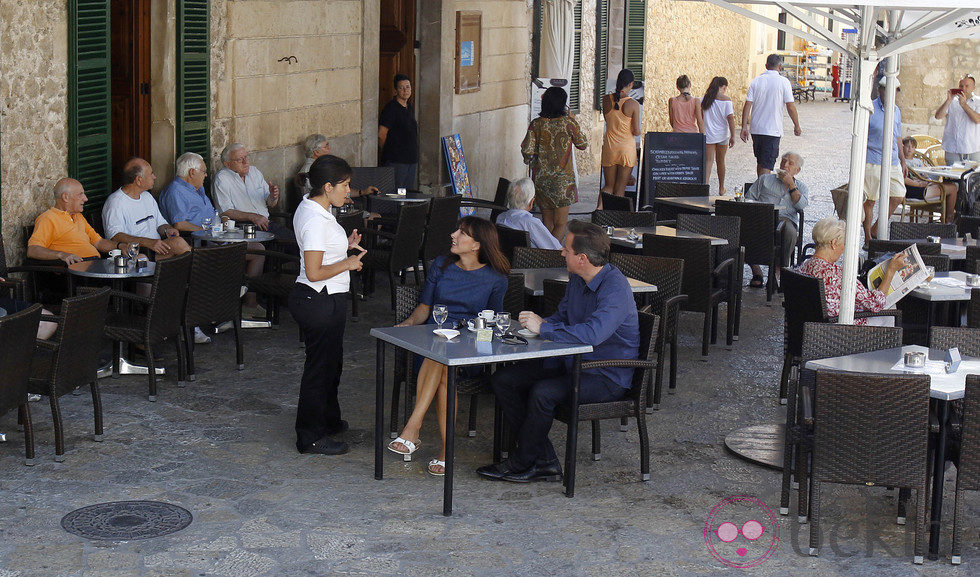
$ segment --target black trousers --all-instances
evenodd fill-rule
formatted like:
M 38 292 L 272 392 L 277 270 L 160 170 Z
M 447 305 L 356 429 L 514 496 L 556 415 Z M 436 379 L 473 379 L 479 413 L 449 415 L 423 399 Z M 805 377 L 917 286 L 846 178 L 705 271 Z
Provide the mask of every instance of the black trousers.
M 304 283 L 296 283 L 289 297 L 289 310 L 304 334 L 306 358 L 300 388 L 295 427 L 297 436 L 296 446 L 301 453 L 330 432 L 339 430 L 341 426 L 341 414 L 338 397 L 343 360 L 343 340 L 346 322 L 346 306 L 348 293 L 329 294 L 326 290 L 318 292 Z
M 568 404 L 571 399 L 571 376 L 562 368 L 545 368 L 543 360 L 530 360 L 499 368 L 491 377 L 491 386 L 501 407 L 508 426 L 517 433 L 517 449 L 509 458 L 517 468 L 525 469 L 535 464 L 546 464 L 558 460 L 554 448 L 548 437 L 557 407 L 562 404 Z M 581 372 L 578 403 L 583 404 L 615 401 L 625 397 L 628 391 L 606 377 L 593 373 Z

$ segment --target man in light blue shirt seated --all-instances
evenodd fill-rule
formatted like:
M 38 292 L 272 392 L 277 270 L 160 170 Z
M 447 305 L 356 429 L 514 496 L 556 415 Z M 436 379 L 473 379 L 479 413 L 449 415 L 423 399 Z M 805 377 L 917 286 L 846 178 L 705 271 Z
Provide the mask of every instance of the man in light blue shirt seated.
M 782 224 L 780 269 L 789 265 L 799 234 L 798 211 L 804 210 L 808 204 L 808 187 L 804 182 L 796 178 L 803 166 L 803 159 L 798 153 L 789 151 L 782 156 L 779 168 L 776 172 L 761 175 L 745 194 L 747 199 L 774 205 L 779 214 L 779 219 Z M 751 265 L 753 277 L 749 286 L 760 289 L 764 284 L 761 266 Z
M 619 269 L 608 263 L 610 243 L 603 229 L 594 224 L 581 221 L 570 221 L 562 250 L 569 274 L 568 287 L 556 313 L 545 319 L 529 311 L 521 311 L 519 319 L 524 328 L 549 341 L 592 345 L 593 352 L 582 355 L 582 360 L 637 359 L 639 343 L 639 329 L 637 309 L 628 280 Z M 517 437 L 517 448 L 506 461 L 479 468 L 477 472 L 487 478 L 514 482 L 557 481 L 562 476 L 561 466 L 548 435 L 558 406 L 570 402 L 572 358 L 566 357 L 523 361 L 497 370 L 492 376 L 491 385 L 507 422 Z M 579 400 L 581 404 L 618 401 L 625 398 L 631 386 L 634 369 L 609 367 L 581 371 Z
M 535 197 L 535 191 L 533 181 L 529 178 L 525 177 L 511 183 L 507 193 L 507 206 L 509 210 L 499 215 L 496 220 L 497 225 L 517 230 L 528 231 L 530 246 L 536 248 L 558 250 L 562 249 L 560 241 L 554 237 L 541 221 L 536 218 L 530 213 Z
M 164 216 L 180 231 L 195 231 L 203 229 L 202 221 L 206 218 L 214 218 L 215 208 L 205 193 L 203 186 L 207 173 L 206 164 L 201 156 L 192 152 L 186 152 L 176 160 L 176 178 L 160 193 L 159 204 Z

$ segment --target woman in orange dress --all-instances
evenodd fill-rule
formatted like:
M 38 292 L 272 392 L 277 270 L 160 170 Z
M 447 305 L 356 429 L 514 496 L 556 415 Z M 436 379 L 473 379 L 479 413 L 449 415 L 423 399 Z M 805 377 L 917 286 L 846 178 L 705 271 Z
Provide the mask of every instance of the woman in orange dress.
M 615 93 L 604 95 L 602 105 L 606 126 L 601 153 L 601 163 L 604 180 L 602 191 L 624 197 L 626 187 L 631 176 L 632 169 L 637 161 L 635 137 L 641 134 L 639 104 L 628 95 L 635 79 L 632 71 L 624 68 L 617 77 Z M 599 208 L 601 208 L 601 195 Z

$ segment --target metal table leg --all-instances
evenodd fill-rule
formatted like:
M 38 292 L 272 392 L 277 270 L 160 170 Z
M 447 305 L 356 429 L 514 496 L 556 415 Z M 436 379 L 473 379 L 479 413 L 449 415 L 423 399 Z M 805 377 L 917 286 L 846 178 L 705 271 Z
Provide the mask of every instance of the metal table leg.
M 452 516 L 453 492 L 455 423 L 456 395 L 456 377 L 457 367 L 448 367 L 447 371 L 446 442 L 446 453 L 444 483 L 444 495 L 443 516 Z
M 566 496 L 570 498 L 574 496 L 574 488 L 576 461 L 577 446 L 578 414 L 579 409 L 578 402 L 580 382 L 581 364 L 581 354 L 576 354 L 573 359 L 572 380 L 571 410 L 566 447 L 566 466 L 565 470 L 566 480 Z
M 928 556 L 930 560 L 938 559 L 942 512 L 943 496 L 943 482 L 945 470 L 945 447 L 948 431 L 949 401 L 940 399 L 937 404 L 939 424 L 939 430 L 937 441 L 933 474 L 929 545 Z
M 376 350 L 376 395 L 375 424 L 375 478 L 379 480 L 383 479 L 383 453 L 384 449 L 383 442 L 384 402 L 385 358 L 385 343 L 382 339 L 377 339 Z

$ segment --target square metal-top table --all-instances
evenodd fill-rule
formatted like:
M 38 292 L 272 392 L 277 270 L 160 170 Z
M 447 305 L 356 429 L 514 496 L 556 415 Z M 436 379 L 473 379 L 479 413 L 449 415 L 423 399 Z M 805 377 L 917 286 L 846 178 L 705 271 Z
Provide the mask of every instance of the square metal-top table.
M 546 278 L 568 283 L 569 279 L 569 274 L 566 268 L 559 267 L 557 268 L 542 268 L 510 269 L 514 273 L 520 273 L 524 275 L 526 293 L 535 296 L 543 296 L 543 283 Z M 632 278 L 627 278 L 633 293 L 650 293 L 658 291 L 657 286 Z
M 452 515 L 456 390 L 456 368 L 465 366 L 573 355 L 573 370 L 571 375 L 572 405 L 577 412 L 581 355 L 592 351 L 592 345 L 558 343 L 538 338 L 528 338 L 528 345 L 507 345 L 495 336 L 493 342 L 477 342 L 474 333 L 464 329 L 459 336 L 449 340 L 433 333 L 435 325 L 426 324 L 406 327 L 384 327 L 371 329 L 370 336 L 377 338 L 375 436 L 375 479 L 383 479 L 384 435 L 385 350 L 387 343 L 448 366 L 446 420 L 446 461 L 444 483 L 443 516 Z M 577 414 L 573 414 L 570 420 L 567 447 L 574 447 L 577 431 Z M 569 478 L 574 478 L 575 457 L 574 450 L 566 448 L 566 471 Z M 573 496 L 573 487 L 569 486 L 566 495 Z
M 972 239 L 968 241 L 962 237 L 955 238 L 943 238 L 939 241 L 941 245 L 940 254 L 948 256 L 951 261 L 966 260 L 966 248 L 969 246 L 977 246 L 977 239 Z M 906 240 L 910 245 L 914 243 L 919 244 L 930 243 L 928 239 L 923 238 L 919 239 L 910 239 Z
M 671 197 L 658 197 L 653 199 L 654 205 L 659 204 L 667 205 L 673 207 L 684 209 L 690 212 L 694 212 L 708 214 L 714 214 L 716 200 L 735 200 L 735 197 L 730 195 L 720 196 L 714 196 Z
M 613 228 L 613 233 L 610 239 L 611 244 L 623 247 L 637 251 L 641 251 L 643 247 L 642 238 L 643 234 L 652 234 L 658 236 L 705 239 L 709 240 L 712 247 L 726 246 L 729 244 L 727 239 L 702 234 L 689 231 L 681 230 L 667 226 L 659 225 L 654 227 Z M 631 229 L 637 236 L 636 240 L 631 240 L 628 236 Z
M 943 494 L 943 479 L 945 468 L 945 446 L 949 428 L 949 401 L 963 398 L 965 391 L 965 375 L 980 373 L 980 360 L 964 356 L 958 371 L 952 374 L 930 374 L 930 397 L 937 401 L 939 431 L 933 473 L 929 553 L 929 557 L 934 560 L 938 558 Z M 945 351 L 913 345 L 903 347 L 808 361 L 803 368 L 810 370 L 828 370 L 882 374 L 906 374 L 910 372 L 921 372 L 914 370 L 897 370 L 893 368 L 902 359 L 905 352 L 914 351 L 927 352 L 930 361 L 942 361 Z

